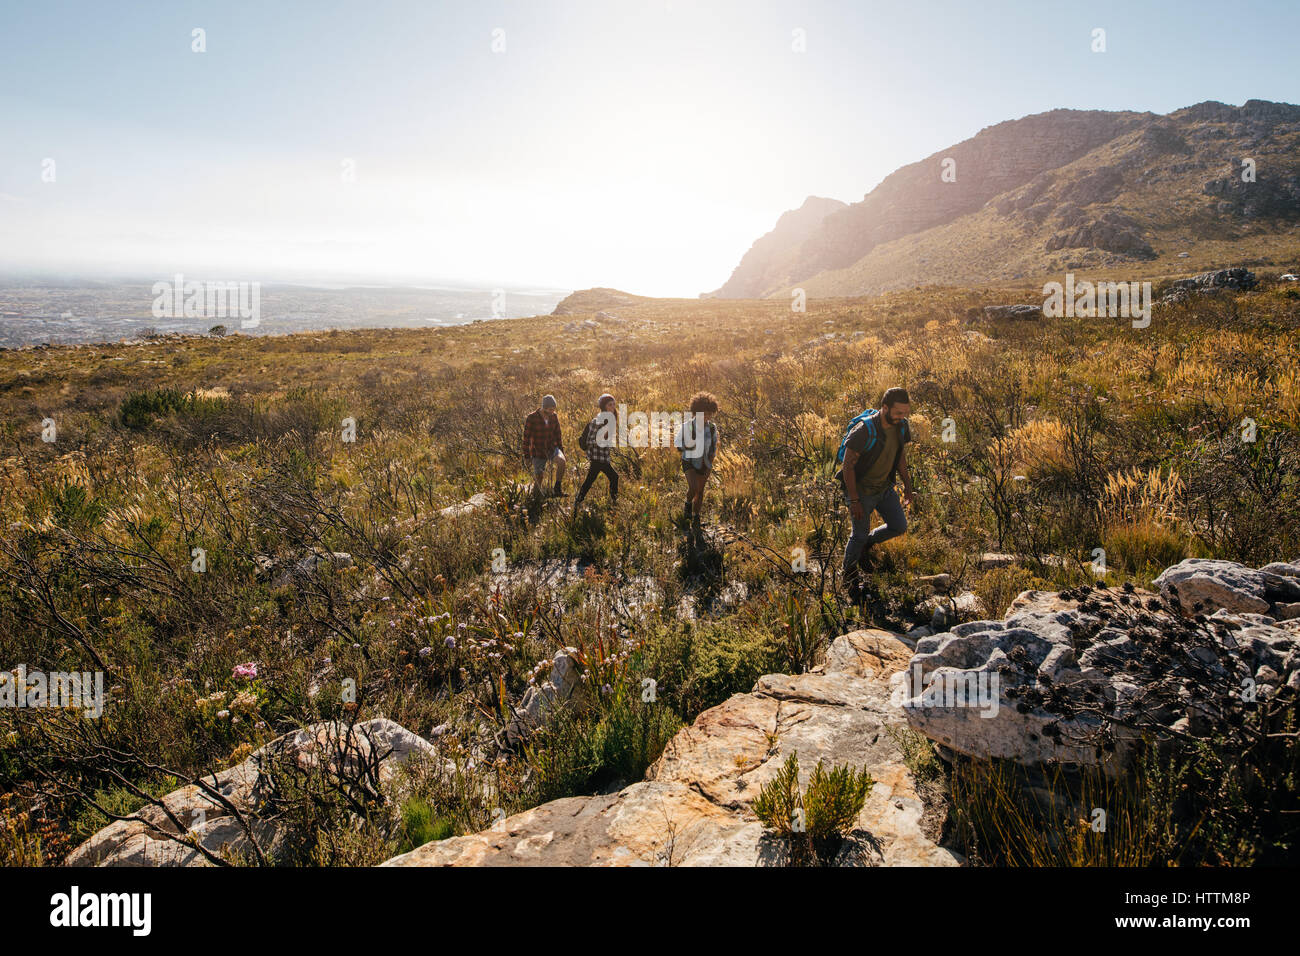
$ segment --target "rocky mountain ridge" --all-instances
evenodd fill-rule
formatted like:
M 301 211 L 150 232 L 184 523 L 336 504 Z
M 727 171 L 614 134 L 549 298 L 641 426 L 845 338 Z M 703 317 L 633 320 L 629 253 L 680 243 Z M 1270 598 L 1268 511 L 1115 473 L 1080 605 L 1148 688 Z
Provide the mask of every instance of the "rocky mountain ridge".
M 840 209 L 812 206 L 824 214 L 815 228 L 807 229 L 811 199 L 797 212 L 801 228 L 786 227 L 790 212 L 746 253 L 728 281 L 710 295 L 727 298 L 758 298 L 784 294 L 797 285 L 812 295 L 861 295 L 919 284 L 996 282 L 1033 277 L 1066 268 L 1105 267 L 1116 270 L 1152 263 L 1205 269 L 1228 257 L 1300 251 L 1300 106 L 1251 100 L 1239 107 L 1209 101 L 1162 116 L 1154 113 L 1057 110 L 996 124 L 962 142 L 895 171 L 858 202 Z

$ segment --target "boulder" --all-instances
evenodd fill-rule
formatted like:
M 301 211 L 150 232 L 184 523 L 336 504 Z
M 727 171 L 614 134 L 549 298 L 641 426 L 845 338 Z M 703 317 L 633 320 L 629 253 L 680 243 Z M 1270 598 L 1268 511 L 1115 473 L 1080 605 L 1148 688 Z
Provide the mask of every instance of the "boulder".
M 256 811 L 266 786 L 265 772 L 273 759 L 290 759 L 305 769 L 318 767 L 327 759 L 332 769 L 353 770 L 362 759 L 378 754 L 380 781 L 390 779 L 397 767 L 414 757 L 437 760 L 433 745 L 390 720 L 378 718 L 354 724 L 348 734 L 340 723 L 320 723 L 276 738 L 235 766 L 202 779 L 240 811 L 263 853 L 274 853 L 286 836 L 277 822 L 257 819 Z M 150 804 L 126 819 L 112 822 L 75 849 L 65 861 L 71 866 L 207 866 L 210 861 L 196 848 L 164 835 L 181 833 L 160 807 Z M 194 783 L 168 793 L 161 802 L 182 825 L 192 841 L 218 857 L 229 854 L 253 856 L 248 832 L 226 806 Z
M 335 567 L 349 567 L 354 563 L 351 553 L 341 552 L 331 552 L 315 551 L 302 558 L 294 567 L 295 572 L 301 574 L 314 574 L 323 564 Z
M 290 565 L 278 562 L 264 555 L 255 556 L 258 575 L 265 575 L 279 569 L 272 581 L 272 586 L 277 588 L 287 586 L 295 581 L 314 576 L 324 567 L 343 568 L 352 566 L 355 562 L 351 553 L 314 550 Z
M 1278 620 L 1284 621 L 1300 619 L 1300 602 L 1279 605 L 1274 616 Z
M 1180 604 L 1185 613 L 1196 613 L 1198 607 L 1208 613 L 1218 609 L 1246 613 L 1267 613 L 1275 602 L 1300 600 L 1300 579 L 1264 570 L 1255 570 L 1227 560 L 1191 558 L 1165 570 L 1154 582 L 1164 595 Z
M 1262 574 L 1268 574 L 1285 577 L 1300 579 L 1300 558 L 1292 562 L 1274 562 L 1266 565 L 1258 569 Z
M 917 584 L 927 589 L 932 593 L 947 593 L 951 584 L 951 575 L 944 573 L 933 575 L 923 576 L 916 579 Z
M 890 697 L 889 677 L 904 668 L 911 651 L 896 635 L 881 631 L 859 631 L 836 638 L 820 668 L 803 675 L 767 675 L 759 680 L 751 693 L 736 695 L 704 713 L 675 736 L 645 778 L 613 794 L 557 800 L 503 820 L 487 831 L 430 843 L 389 861 L 384 866 L 471 865 L 619 865 L 752 866 L 782 862 L 783 841 L 767 833 L 752 812 L 752 801 L 792 751 L 799 754 L 802 783 L 819 760 L 866 766 L 876 782 L 857 823 L 864 837 L 848 860 L 870 864 L 952 866 L 962 858 L 936 844 L 921 822 L 924 808 L 891 730 L 903 724 L 903 713 Z
M 986 613 L 982 600 L 975 593 L 967 591 L 954 596 L 936 595 L 918 604 L 917 613 L 926 621 L 934 632 L 945 631 L 958 623 L 983 617 Z
M 577 648 L 569 647 L 555 653 L 548 678 L 542 684 L 530 686 L 524 694 L 512 720 L 506 730 L 512 739 L 525 735 L 529 729 L 539 726 L 548 710 L 557 704 L 568 701 L 580 687 L 582 680 L 582 672 L 577 656 Z
M 877 629 L 862 629 L 842 636 L 833 641 L 827 650 L 825 662 L 814 669 L 815 673 L 842 673 L 869 679 L 891 675 L 903 669 L 910 660 L 912 651 L 897 633 Z

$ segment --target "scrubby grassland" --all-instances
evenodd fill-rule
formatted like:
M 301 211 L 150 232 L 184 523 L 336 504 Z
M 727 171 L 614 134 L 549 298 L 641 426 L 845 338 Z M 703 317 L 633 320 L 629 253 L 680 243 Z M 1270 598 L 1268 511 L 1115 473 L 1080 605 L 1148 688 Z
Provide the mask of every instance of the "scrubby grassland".
M 1255 563 L 1300 555 L 1300 293 L 1266 280 L 1259 291 L 1158 307 L 1148 330 L 1113 318 L 970 324 L 967 310 L 986 304 L 1040 300 L 1037 291 L 915 290 L 872 299 L 812 301 L 804 315 L 777 301 L 640 302 L 586 315 L 530 318 L 443 329 L 187 339 L 0 353 L 0 666 L 49 671 L 105 670 L 110 703 L 100 721 L 54 711 L 0 711 L 0 790 L 6 791 L 0 853 L 7 862 L 53 863 L 110 819 L 195 776 L 233 765 L 271 737 L 322 719 L 386 716 L 436 743 L 458 769 L 421 775 L 396 802 L 301 783 L 283 790 L 276 805 L 300 835 L 281 863 L 373 863 L 435 837 L 487 827 L 497 806 L 509 814 L 555 797 L 603 789 L 638 778 L 681 724 L 767 673 L 810 668 L 829 639 L 861 622 L 905 630 L 923 593 L 914 577 L 946 571 L 997 617 L 1020 590 L 1090 581 L 1095 548 L 1104 548 L 1109 581 L 1143 583 L 1184 555 L 1218 556 Z M 545 391 L 558 396 L 574 489 L 585 468 L 575 433 L 606 389 L 634 410 L 678 410 L 701 388 L 718 395 L 723 452 L 706 498 L 706 545 L 688 548 L 678 521 L 685 485 L 670 449 L 633 449 L 614 457 L 625 483 L 617 510 L 608 508 L 602 477 L 576 519 L 570 498 L 531 506 L 522 492 L 521 422 Z M 910 455 L 918 496 L 909 533 L 884 547 L 872 602 L 851 610 L 836 585 L 846 516 L 828 475 L 844 423 L 896 383 L 912 388 L 917 445 Z M 590 692 L 521 743 L 504 729 L 541 662 L 566 645 L 579 648 Z M 586 573 L 548 589 L 526 573 L 574 559 Z M 978 573 L 973 559 L 987 549 L 1020 554 L 1017 565 Z M 312 551 L 348 552 L 353 564 L 323 560 L 308 574 L 287 572 Z M 438 512 L 483 491 L 489 505 L 451 518 Z M 657 681 L 657 701 L 642 702 L 643 678 Z M 797 548 L 807 553 L 807 573 L 790 569 Z M 505 554 L 506 574 L 492 574 L 495 548 Z M 41 441 L 43 419 L 55 422 L 56 441 Z M 1256 422 L 1255 441 L 1242 441 L 1243 418 Z M 693 620 L 680 611 L 684 595 L 699 609 Z

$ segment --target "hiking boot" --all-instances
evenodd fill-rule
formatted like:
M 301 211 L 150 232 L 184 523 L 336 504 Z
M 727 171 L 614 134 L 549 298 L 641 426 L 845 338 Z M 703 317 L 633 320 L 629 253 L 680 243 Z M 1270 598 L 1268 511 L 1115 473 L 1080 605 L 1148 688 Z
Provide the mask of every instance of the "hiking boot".
M 556 486 L 553 490 L 552 497 L 560 498 L 563 497 L 567 497 L 567 493 L 563 491 L 560 486 Z

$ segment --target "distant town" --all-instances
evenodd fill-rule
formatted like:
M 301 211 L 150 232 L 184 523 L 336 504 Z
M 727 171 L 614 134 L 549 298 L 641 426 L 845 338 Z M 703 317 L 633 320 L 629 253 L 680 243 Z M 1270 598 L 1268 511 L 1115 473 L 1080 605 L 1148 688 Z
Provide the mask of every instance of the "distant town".
M 431 286 L 349 286 L 336 288 L 264 283 L 258 287 L 258 316 L 250 321 L 233 309 L 158 310 L 157 282 L 56 279 L 47 278 L 0 278 L 0 348 L 46 345 L 111 342 L 176 333 L 269 335 L 338 328 L 429 327 L 457 325 L 479 320 L 549 314 L 570 290 L 536 289 L 447 288 Z

